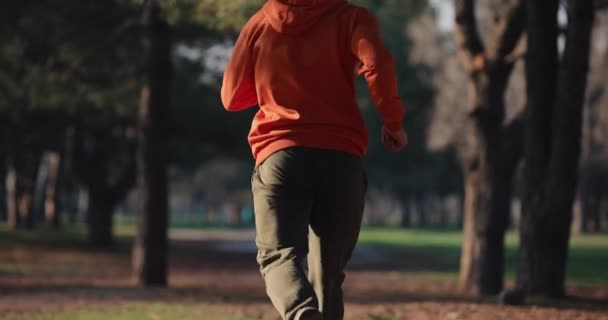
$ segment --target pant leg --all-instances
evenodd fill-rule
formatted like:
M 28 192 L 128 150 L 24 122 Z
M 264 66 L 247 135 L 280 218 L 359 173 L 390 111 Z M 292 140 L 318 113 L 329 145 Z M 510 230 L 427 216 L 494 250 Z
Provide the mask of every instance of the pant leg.
M 256 244 L 258 248 L 257 260 L 266 285 L 267 293 L 276 309 L 285 320 L 298 320 L 299 314 L 306 309 L 318 309 L 318 304 L 314 291 L 306 276 L 303 263 L 308 251 L 307 236 L 313 202 L 312 172 L 306 149 L 293 148 L 280 151 L 274 154 L 258 167 L 252 178 L 256 231 Z
M 364 205 L 364 198 L 367 185 L 365 174 L 361 160 L 351 155 L 335 152 L 327 153 L 326 160 L 321 165 L 320 169 L 323 173 L 323 178 L 317 186 L 311 220 L 311 228 L 309 238 L 309 280 L 313 285 L 325 320 L 342 320 L 344 316 L 343 296 L 342 287 L 345 277 L 344 269 L 351 257 L 359 235 Z

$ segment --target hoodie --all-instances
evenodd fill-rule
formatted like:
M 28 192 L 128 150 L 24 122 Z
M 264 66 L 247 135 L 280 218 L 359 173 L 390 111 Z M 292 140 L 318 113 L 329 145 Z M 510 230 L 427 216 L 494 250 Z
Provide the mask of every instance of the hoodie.
M 366 79 L 372 99 L 389 131 L 401 130 L 404 113 L 403 104 L 397 93 L 397 80 L 392 57 L 381 41 L 379 25 L 375 17 L 366 9 L 349 4 L 346 0 L 269 0 L 246 24 L 239 35 L 231 58 L 225 71 L 221 93 L 222 102 L 228 111 L 240 111 L 259 105 L 259 109 L 254 118 L 248 138 L 257 165 L 261 164 L 266 158 L 281 149 L 298 146 L 342 151 L 361 157 L 367 152 L 368 137 L 355 95 L 355 71 Z

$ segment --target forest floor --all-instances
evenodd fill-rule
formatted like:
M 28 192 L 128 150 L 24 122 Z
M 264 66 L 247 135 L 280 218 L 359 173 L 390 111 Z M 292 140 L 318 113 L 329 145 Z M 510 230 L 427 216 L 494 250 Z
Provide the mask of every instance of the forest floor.
M 110 319 L 115 320 L 190 320 L 229 320 L 278 319 L 266 296 L 256 263 L 252 231 L 190 230 L 172 230 L 171 235 L 170 288 L 142 289 L 135 287 L 131 276 L 130 257 L 131 238 L 127 235 L 121 235 L 116 251 L 108 252 L 87 250 L 82 231 L 42 232 L 8 232 L 0 226 L 0 320 L 45 320 L 49 319 L 92 320 Z M 497 305 L 494 298 L 481 299 L 462 293 L 457 289 L 456 280 L 459 246 L 458 232 L 398 230 L 368 230 L 362 234 L 361 243 L 351 263 L 345 284 L 346 306 L 346 319 L 392 320 L 401 319 L 426 320 L 491 320 L 495 319 L 558 320 L 608 319 L 608 236 L 573 238 L 569 276 L 568 299 L 560 301 L 535 300 L 523 307 L 508 307 Z M 514 237 L 510 236 L 508 243 L 508 284 L 512 283 L 513 273 Z

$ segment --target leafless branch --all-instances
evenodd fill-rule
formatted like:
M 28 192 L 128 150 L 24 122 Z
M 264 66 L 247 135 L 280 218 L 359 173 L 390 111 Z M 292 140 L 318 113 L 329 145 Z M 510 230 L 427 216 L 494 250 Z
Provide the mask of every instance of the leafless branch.
M 485 49 L 479 33 L 475 16 L 475 0 L 455 0 L 456 14 L 456 21 L 455 36 L 460 56 L 469 73 L 472 73 L 483 69 L 485 62 Z
M 504 58 L 504 62 L 507 64 L 513 64 L 520 60 L 524 58 L 527 53 L 527 49 L 525 46 L 513 52 L 508 55 Z
M 488 51 L 488 59 L 495 62 L 498 61 L 504 61 L 506 57 L 510 55 L 517 46 L 522 34 L 523 34 L 526 22 L 525 5 L 526 0 L 517 0 L 509 10 L 504 19 L 499 21 L 496 27 L 496 40 L 493 45 Z

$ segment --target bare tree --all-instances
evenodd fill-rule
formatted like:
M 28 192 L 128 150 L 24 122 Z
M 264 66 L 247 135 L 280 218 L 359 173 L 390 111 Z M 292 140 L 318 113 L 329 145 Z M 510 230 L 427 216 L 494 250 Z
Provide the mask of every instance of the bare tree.
M 523 0 L 513 1 L 504 17 L 497 17 L 494 29 L 493 41 L 487 48 L 481 38 L 475 14 L 476 0 L 456 0 L 456 31 L 457 49 L 469 77 L 469 105 L 466 132 L 467 151 L 464 158 L 465 183 L 464 238 L 461 259 L 460 283 L 463 288 L 473 290 L 481 294 L 497 294 L 502 290 L 504 274 L 504 234 L 508 224 L 512 194 L 512 179 L 522 153 L 521 128 L 521 115 L 505 125 L 505 94 L 518 54 L 515 50 L 524 31 L 525 23 L 525 4 Z

